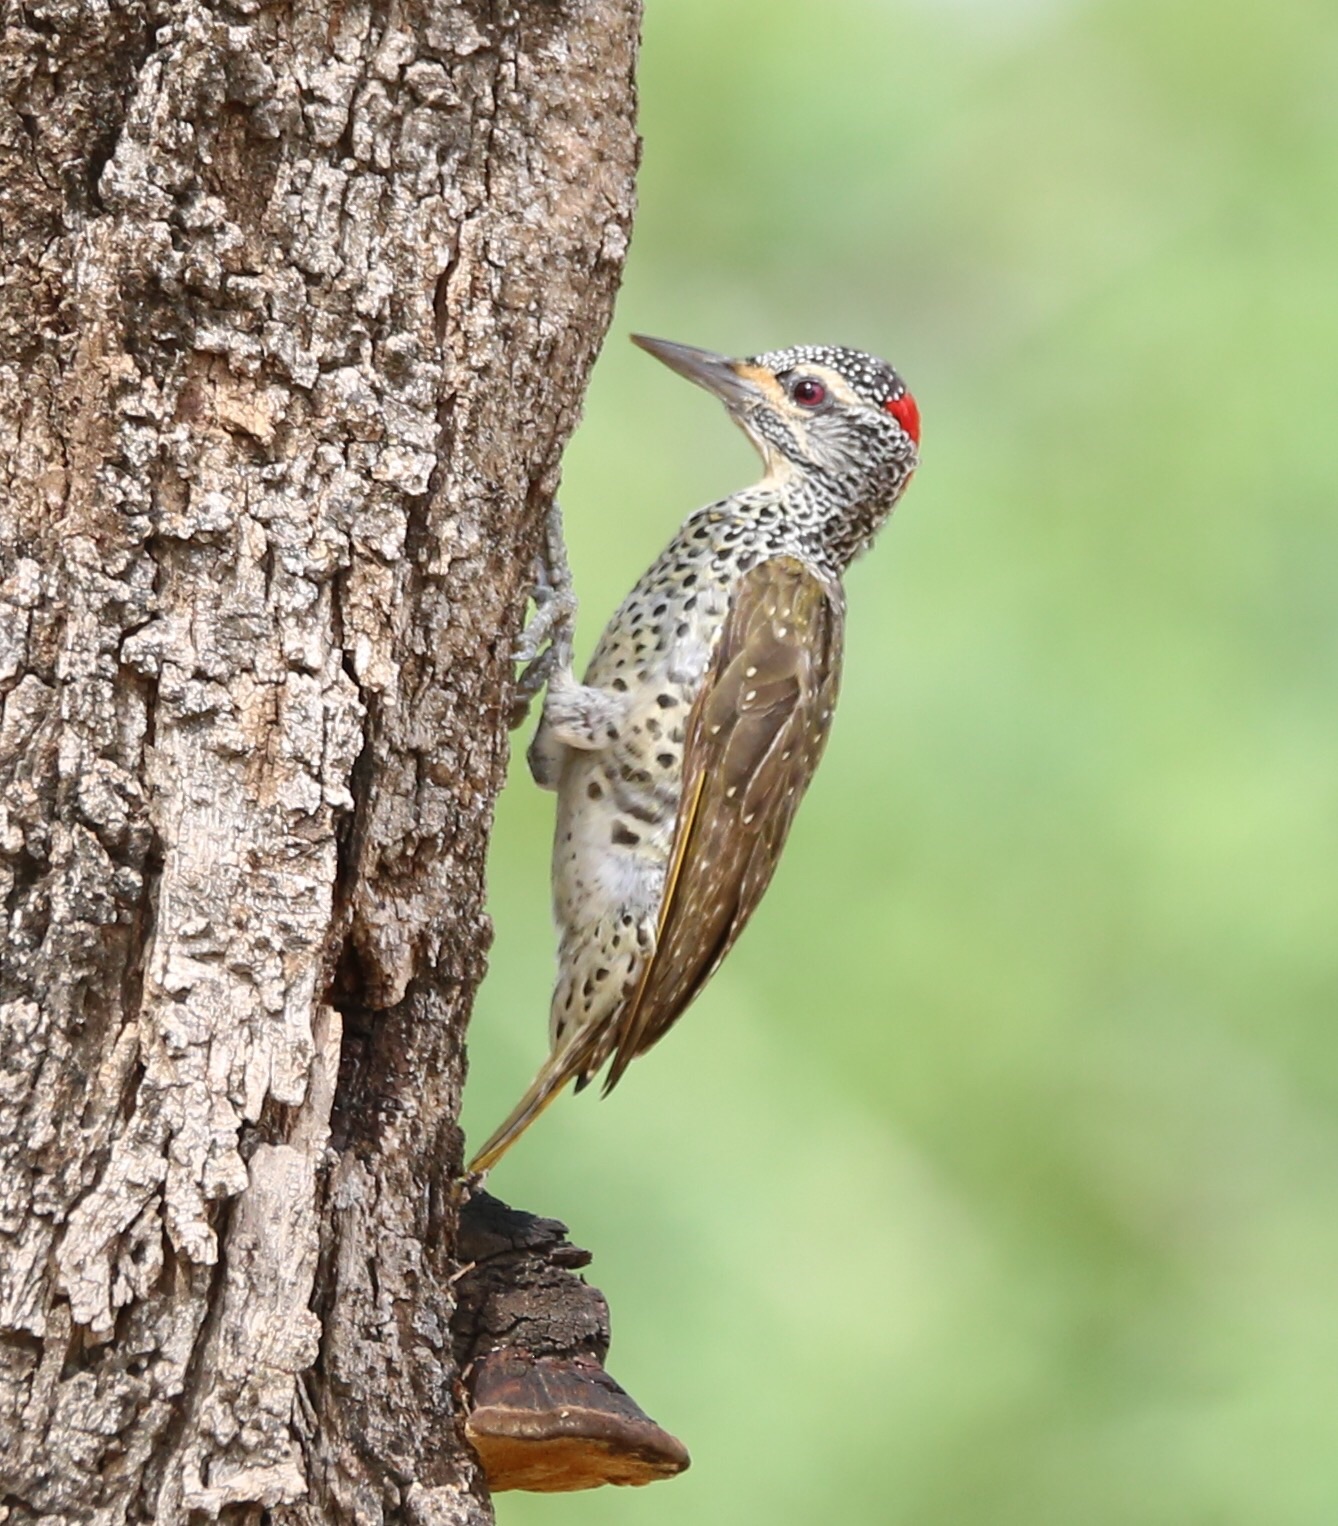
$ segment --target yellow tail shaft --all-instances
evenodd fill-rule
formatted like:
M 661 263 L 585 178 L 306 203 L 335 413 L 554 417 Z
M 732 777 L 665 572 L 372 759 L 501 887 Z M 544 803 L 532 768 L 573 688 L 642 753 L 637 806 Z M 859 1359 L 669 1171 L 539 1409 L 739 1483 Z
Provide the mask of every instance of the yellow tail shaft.
M 467 1168 L 470 1173 L 487 1172 L 559 1094 L 572 1077 L 570 1045 L 549 1058 L 518 1104 L 475 1156 Z

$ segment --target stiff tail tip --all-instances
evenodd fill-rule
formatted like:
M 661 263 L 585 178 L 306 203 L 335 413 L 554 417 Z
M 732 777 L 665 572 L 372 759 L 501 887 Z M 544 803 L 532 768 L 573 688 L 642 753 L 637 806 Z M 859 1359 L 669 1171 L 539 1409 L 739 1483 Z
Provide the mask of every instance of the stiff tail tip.
M 473 1158 L 466 1169 L 469 1174 L 479 1175 L 488 1172 L 534 1121 L 560 1093 L 570 1076 L 560 1071 L 554 1072 L 550 1063 L 540 1073 L 519 1103 Z

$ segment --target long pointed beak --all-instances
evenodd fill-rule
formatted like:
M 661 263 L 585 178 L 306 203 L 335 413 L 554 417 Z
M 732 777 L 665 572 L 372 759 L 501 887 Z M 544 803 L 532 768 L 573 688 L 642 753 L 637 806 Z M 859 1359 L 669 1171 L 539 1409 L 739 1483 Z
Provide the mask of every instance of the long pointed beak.
M 761 393 L 755 382 L 739 374 L 736 361 L 707 350 L 633 333 L 632 341 L 676 372 L 719 398 L 729 407 L 756 400 Z

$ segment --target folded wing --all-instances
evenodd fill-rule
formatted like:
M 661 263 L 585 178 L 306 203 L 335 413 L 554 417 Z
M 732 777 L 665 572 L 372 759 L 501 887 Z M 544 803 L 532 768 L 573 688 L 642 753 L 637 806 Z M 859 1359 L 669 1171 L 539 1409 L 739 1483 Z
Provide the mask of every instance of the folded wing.
M 823 581 L 794 557 L 779 557 L 760 562 L 740 582 L 686 730 L 682 797 L 654 953 L 618 1018 L 606 1091 L 616 1083 L 632 1059 L 653 1045 L 700 991 L 743 929 L 771 879 L 796 810 L 824 749 L 836 700 L 841 665 L 844 601 L 839 585 Z

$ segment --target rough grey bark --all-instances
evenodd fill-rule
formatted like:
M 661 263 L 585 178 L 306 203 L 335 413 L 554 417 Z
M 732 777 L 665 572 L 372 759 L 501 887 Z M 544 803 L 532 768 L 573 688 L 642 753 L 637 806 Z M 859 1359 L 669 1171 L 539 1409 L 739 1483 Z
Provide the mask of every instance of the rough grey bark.
M 486 954 L 481 867 L 505 757 L 513 646 L 541 516 L 611 307 L 632 217 L 636 0 L 277 0 L 10 0 L 0 55 L 0 884 L 6 918 L 0 982 L 0 1455 L 10 1520 L 182 1521 L 190 1514 L 297 1521 L 487 1521 L 486 1493 L 463 1437 L 450 1335 L 463 1029 Z

